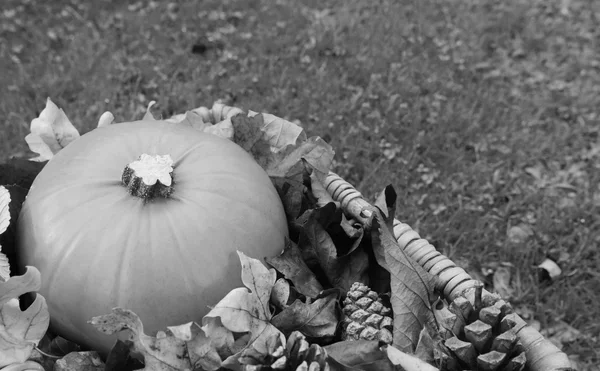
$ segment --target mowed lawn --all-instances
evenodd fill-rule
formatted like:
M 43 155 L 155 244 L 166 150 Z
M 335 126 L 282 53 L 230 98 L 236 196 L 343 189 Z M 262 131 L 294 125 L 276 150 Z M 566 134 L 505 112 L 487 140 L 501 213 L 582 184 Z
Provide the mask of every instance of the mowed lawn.
M 136 1 L 47 1 L 3 0 L 0 14 L 0 160 L 29 153 L 23 138 L 50 96 L 82 133 L 94 129 L 101 114 L 109 109 L 119 122 L 141 118 L 149 102 L 156 99 L 155 114 L 165 117 L 220 100 L 243 108 L 272 113 L 301 124 L 309 134 L 322 136 L 336 148 L 335 170 L 371 198 L 390 183 L 399 194 L 398 217 L 412 226 L 441 250 L 509 299 L 519 313 L 564 349 L 586 371 L 600 365 L 600 26 L 600 2 L 595 0 L 410 0 L 226 0 Z M 557 263 L 563 272 L 553 280 L 543 279 L 537 266 L 547 258 Z

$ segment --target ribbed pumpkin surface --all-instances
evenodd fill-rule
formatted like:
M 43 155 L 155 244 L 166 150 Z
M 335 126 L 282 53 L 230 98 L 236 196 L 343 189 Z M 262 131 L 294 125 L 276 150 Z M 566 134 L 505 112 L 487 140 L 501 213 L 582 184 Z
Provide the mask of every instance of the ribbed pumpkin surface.
M 106 353 L 117 339 L 97 332 L 87 321 L 94 316 L 110 313 L 111 308 L 118 306 L 133 310 L 141 317 L 147 333 L 194 320 L 199 321 L 209 310 L 208 305 L 214 305 L 233 288 L 242 286 L 240 265 L 236 249 L 256 259 L 276 255 L 282 251 L 287 230 L 286 218 L 279 198 L 267 175 L 246 152 L 230 141 L 183 126 L 156 121 L 140 121 L 113 125 L 93 130 L 67 146 L 50 161 L 36 179 L 23 206 L 18 223 L 20 266 L 33 265 L 42 273 L 42 293 L 48 302 L 52 328 L 64 337 Z M 172 196 L 145 203 L 140 197 L 131 196 L 120 181 L 124 167 L 143 154 L 170 155 L 174 161 L 174 190 Z

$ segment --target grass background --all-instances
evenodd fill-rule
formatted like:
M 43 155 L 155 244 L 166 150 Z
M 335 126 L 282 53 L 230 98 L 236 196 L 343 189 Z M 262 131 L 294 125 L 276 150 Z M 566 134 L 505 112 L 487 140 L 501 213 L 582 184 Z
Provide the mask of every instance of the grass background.
M 593 0 L 479 0 L 293 0 L 183 0 L 175 2 L 98 0 L 86 2 L 61 0 L 46 2 L 4 0 L 0 15 L 0 160 L 28 152 L 24 139 L 31 121 L 42 109 L 50 96 L 82 133 L 93 129 L 103 111 L 110 110 L 119 122 L 141 118 L 150 100 L 159 102 L 153 111 L 166 117 L 220 99 L 242 108 L 271 113 L 300 123 L 310 135 L 320 135 L 336 148 L 335 170 L 370 198 L 391 182 L 399 194 L 398 217 L 412 226 L 440 250 L 499 290 L 504 290 L 517 310 L 572 356 L 582 370 L 591 370 L 600 365 L 600 124 L 600 2 Z M 548 256 L 562 267 L 562 275 L 554 281 L 539 281 L 537 266 Z M 488 276 L 500 266 L 510 273 L 510 280 Z

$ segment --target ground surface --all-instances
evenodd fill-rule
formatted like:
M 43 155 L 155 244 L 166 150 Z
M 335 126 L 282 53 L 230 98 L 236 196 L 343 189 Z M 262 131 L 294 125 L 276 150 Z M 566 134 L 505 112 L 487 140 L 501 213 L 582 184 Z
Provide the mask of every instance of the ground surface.
M 461 0 L 305 0 L 183 1 L 176 2 L 64 1 L 41 2 L 4 0 L 0 13 L 0 159 L 26 152 L 25 137 L 31 120 L 39 114 L 48 96 L 63 109 L 82 133 L 94 128 L 101 113 L 110 109 L 119 122 L 141 117 L 150 99 L 159 102 L 155 110 L 166 116 L 222 99 L 246 109 L 268 112 L 297 121 L 312 135 L 322 135 L 337 151 L 335 170 L 370 197 L 391 182 L 399 194 L 399 215 L 444 252 L 477 275 L 500 267 L 511 276 L 496 275 L 495 289 L 503 292 L 520 312 L 580 363 L 580 369 L 594 369 L 600 362 L 600 80 L 600 2 L 593 0 L 475 1 Z M 548 256 L 560 264 L 563 273 L 554 281 L 539 282 L 536 266 Z

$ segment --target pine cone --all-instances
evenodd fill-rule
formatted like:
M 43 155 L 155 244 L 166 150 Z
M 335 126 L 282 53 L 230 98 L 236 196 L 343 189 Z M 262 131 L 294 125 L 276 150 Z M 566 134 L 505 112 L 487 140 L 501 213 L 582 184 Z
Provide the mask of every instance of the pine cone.
M 342 322 L 343 329 L 342 336 L 342 340 L 378 340 L 388 344 L 392 344 L 392 336 L 393 320 L 391 316 L 391 309 L 385 306 L 377 293 L 365 285 L 359 282 L 355 282 L 351 287 L 343 303 L 343 308 L 344 318 Z
M 440 346 L 442 353 L 437 355 L 441 371 L 479 370 L 484 371 L 520 371 L 524 369 L 526 360 L 524 350 L 516 335 L 518 330 L 527 324 L 515 314 L 511 306 L 497 295 L 481 297 L 483 284 L 476 288 L 474 304 L 464 297 L 460 296 L 448 305 L 441 301 L 436 307 L 434 312 L 440 328 L 440 334 L 444 340 Z
M 260 354 L 253 348 L 248 348 L 242 352 L 239 361 L 243 366 L 244 371 L 316 371 L 330 371 L 330 366 L 326 363 L 327 354 L 326 350 L 316 344 L 310 344 L 305 340 L 305 336 L 300 331 L 294 331 L 288 338 L 285 344 L 282 341 L 283 336 L 278 333 L 270 337 L 267 341 L 268 354 Z

